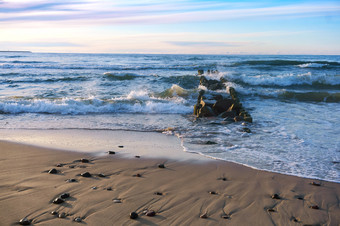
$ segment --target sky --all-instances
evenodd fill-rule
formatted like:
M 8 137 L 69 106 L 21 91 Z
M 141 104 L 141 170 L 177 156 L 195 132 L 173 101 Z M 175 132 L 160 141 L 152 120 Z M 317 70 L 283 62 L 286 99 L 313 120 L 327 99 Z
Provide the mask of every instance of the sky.
M 211 0 L 110 0 L 0 0 L 0 50 L 8 51 L 26 50 L 36 52 L 105 53 L 139 53 L 172 54 L 309 54 L 340 55 L 340 0 L 308 1 L 295 0 L 277 1 L 273 0 L 245 1 Z

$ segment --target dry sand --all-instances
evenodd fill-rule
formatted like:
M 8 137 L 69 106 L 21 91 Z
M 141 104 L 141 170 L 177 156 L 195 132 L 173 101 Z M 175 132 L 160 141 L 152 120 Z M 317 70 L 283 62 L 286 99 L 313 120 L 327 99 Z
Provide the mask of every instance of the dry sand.
M 131 158 L 122 158 L 117 155 L 109 155 L 98 157 L 83 153 L 61 151 L 7 142 L 0 142 L 0 225 L 18 225 L 20 219 L 27 217 L 33 225 L 117 225 L 262 225 L 340 225 L 340 184 L 266 172 L 223 161 L 192 162 L 161 159 Z M 66 192 L 71 195 L 61 204 L 53 204 L 52 201 L 61 194 Z M 143 210 L 153 210 L 157 214 L 152 217 L 143 215 Z M 66 218 L 60 218 L 50 213 L 54 211 L 66 213 Z M 140 215 L 134 220 L 129 218 L 129 213 L 134 211 Z M 87 178 L 79 175 L 89 171 L 93 176 Z M 82 158 L 90 159 L 89 164 L 76 161 Z M 57 169 L 58 174 L 49 174 L 47 171 L 53 168 Z M 72 221 L 77 217 L 82 219 L 81 223 Z M 272 199 L 272 194 L 277 194 L 280 199 Z M 77 182 L 67 182 L 67 179 L 75 178 Z M 115 203 L 113 199 L 119 199 L 122 203 Z M 158 167 L 162 162 L 166 168 Z M 311 185 L 312 181 L 321 185 Z M 106 177 L 99 177 L 100 172 Z M 207 218 L 200 218 L 204 213 Z M 56 166 L 61 163 L 61 167 Z

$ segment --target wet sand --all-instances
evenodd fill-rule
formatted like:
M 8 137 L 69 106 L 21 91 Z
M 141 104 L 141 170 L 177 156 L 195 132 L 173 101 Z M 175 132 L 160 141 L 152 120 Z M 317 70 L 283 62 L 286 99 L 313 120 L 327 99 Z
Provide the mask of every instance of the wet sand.
M 31 221 L 31 225 L 146 225 L 340 225 L 340 184 L 279 174 L 256 170 L 236 164 L 218 160 L 198 161 L 148 158 L 142 155 L 138 158 L 124 158 L 118 154 L 97 156 L 86 153 L 70 152 L 1 141 L 0 146 L 1 153 L 0 162 L 0 225 L 18 225 L 20 219 L 26 217 Z M 54 204 L 53 200 L 64 193 L 69 193 L 71 197 L 65 198 L 62 204 Z M 135 212 L 140 216 L 136 219 L 129 218 L 130 212 Z M 154 211 L 156 216 L 145 216 L 144 211 Z M 79 176 L 85 172 L 90 172 L 91 177 Z M 52 168 L 57 170 L 56 174 L 47 173 Z M 81 219 L 81 223 L 73 222 L 76 217 Z M 60 213 L 65 213 L 65 218 L 57 217 Z M 82 157 L 90 161 L 81 162 Z M 51 211 L 56 211 L 58 215 L 52 215 Z M 164 164 L 164 168 L 160 168 L 158 164 Z M 75 179 L 75 182 L 68 182 L 69 179 Z

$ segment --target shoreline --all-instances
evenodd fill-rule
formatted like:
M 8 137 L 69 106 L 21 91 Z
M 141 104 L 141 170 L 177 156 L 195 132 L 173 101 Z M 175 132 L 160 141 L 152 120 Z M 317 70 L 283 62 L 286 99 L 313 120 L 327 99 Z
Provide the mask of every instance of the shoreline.
M 66 151 L 27 145 L 0 140 L 0 148 L 2 153 L 0 169 L 1 175 L 0 223 L 4 225 L 17 225 L 20 219 L 27 217 L 33 225 L 74 225 L 74 219 L 80 217 L 84 224 L 93 225 L 224 225 L 336 225 L 340 224 L 340 209 L 338 201 L 340 196 L 340 184 L 331 182 L 310 179 L 258 170 L 234 163 L 220 160 L 206 161 L 178 160 L 163 158 L 148 158 L 142 155 L 138 158 L 123 158 L 118 155 L 95 156 L 88 153 Z M 53 199 L 66 192 L 71 195 L 61 204 L 52 204 Z M 155 211 L 155 216 L 151 217 L 143 215 L 144 208 Z M 66 214 L 65 219 L 49 214 L 53 211 Z M 134 220 L 129 218 L 130 212 L 137 212 L 140 217 Z M 79 176 L 86 171 L 93 175 L 88 178 Z M 57 174 L 47 173 L 52 168 L 56 168 Z M 69 183 L 65 180 L 73 178 L 77 180 L 73 183 Z M 86 158 L 90 162 L 79 162 L 80 158 Z M 159 168 L 159 164 L 164 164 L 164 168 Z

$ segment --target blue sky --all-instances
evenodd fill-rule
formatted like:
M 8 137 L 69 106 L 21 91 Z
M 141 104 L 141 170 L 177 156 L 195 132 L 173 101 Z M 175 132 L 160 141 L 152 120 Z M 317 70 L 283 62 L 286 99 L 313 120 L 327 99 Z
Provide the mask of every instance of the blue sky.
M 0 0 L 0 50 L 29 50 L 37 52 L 76 52 L 99 53 L 174 53 L 199 54 L 340 54 L 340 1 L 245 1 L 172 0 L 168 1 L 154 0 L 118 0 L 114 1 L 104 0 L 100 1 L 90 0 Z

